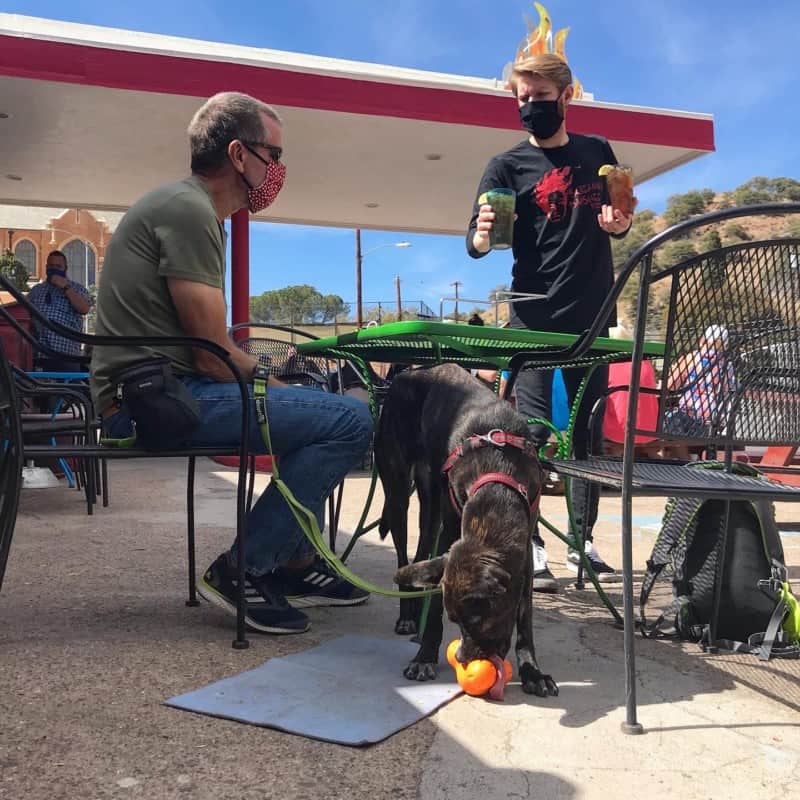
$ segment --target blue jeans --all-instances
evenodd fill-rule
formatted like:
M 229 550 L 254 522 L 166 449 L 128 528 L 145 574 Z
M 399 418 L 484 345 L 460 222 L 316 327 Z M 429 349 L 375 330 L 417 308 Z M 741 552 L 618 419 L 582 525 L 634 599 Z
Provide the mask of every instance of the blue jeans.
M 366 452 L 373 434 L 373 419 L 366 404 L 353 398 L 303 387 L 287 386 L 267 389 L 267 408 L 273 453 L 278 456 L 281 476 L 299 501 L 321 520 L 327 496 Z M 291 560 L 310 555 L 314 550 L 298 526 L 287 504 L 271 482 L 254 504 L 247 520 L 246 569 L 254 575 L 264 574 Z M 241 398 L 238 384 L 217 382 L 208 378 L 191 376 L 181 379 L 201 406 L 201 423 L 186 442 L 186 446 L 227 448 L 239 444 L 241 423 Z M 131 431 L 130 419 L 124 408 L 104 421 L 107 436 L 124 437 Z M 266 454 L 266 448 L 258 425 L 250 386 L 250 415 L 249 448 L 251 453 Z

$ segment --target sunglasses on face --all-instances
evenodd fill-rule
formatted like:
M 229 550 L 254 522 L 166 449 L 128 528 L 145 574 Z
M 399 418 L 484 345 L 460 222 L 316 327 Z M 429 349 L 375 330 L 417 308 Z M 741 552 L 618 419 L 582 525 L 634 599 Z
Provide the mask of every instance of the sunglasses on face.
M 282 159 L 283 149 L 280 147 L 266 143 L 256 142 L 246 143 L 248 142 L 243 142 L 246 149 L 258 158 L 265 163 L 269 163 L 252 148 L 254 147 L 262 147 L 268 151 L 271 161 L 278 162 Z

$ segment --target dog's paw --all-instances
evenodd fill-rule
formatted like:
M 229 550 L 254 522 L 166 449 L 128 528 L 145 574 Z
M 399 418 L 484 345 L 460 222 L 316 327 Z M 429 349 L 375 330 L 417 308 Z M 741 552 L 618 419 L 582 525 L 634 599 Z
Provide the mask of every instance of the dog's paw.
M 533 694 L 541 697 L 552 696 L 558 696 L 559 690 L 557 685 L 550 675 L 544 674 L 530 664 L 524 664 L 521 668 L 521 672 L 520 677 L 523 691 L 528 694 Z
M 422 682 L 424 681 L 435 680 L 437 676 L 436 663 L 411 661 L 405 669 L 403 674 L 408 679 Z
M 417 622 L 413 619 L 407 619 L 399 618 L 395 624 L 395 633 L 401 635 L 412 635 L 417 633 Z

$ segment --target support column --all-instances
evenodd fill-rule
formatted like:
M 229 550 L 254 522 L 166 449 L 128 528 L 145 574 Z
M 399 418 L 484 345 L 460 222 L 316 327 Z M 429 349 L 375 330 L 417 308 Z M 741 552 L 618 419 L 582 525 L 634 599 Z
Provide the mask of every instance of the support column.
M 249 322 L 249 212 L 247 208 L 242 208 L 231 216 L 231 319 L 233 325 Z M 236 333 L 236 340 L 247 338 L 248 332 L 245 328 Z

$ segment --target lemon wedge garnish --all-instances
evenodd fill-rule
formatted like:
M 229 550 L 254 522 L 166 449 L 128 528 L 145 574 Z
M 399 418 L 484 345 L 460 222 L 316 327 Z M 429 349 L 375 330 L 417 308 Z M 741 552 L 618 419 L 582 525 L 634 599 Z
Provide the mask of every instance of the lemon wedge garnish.
M 615 166 L 608 164 L 603 164 L 598 170 L 598 175 L 602 177 L 606 176 L 612 172 Z

